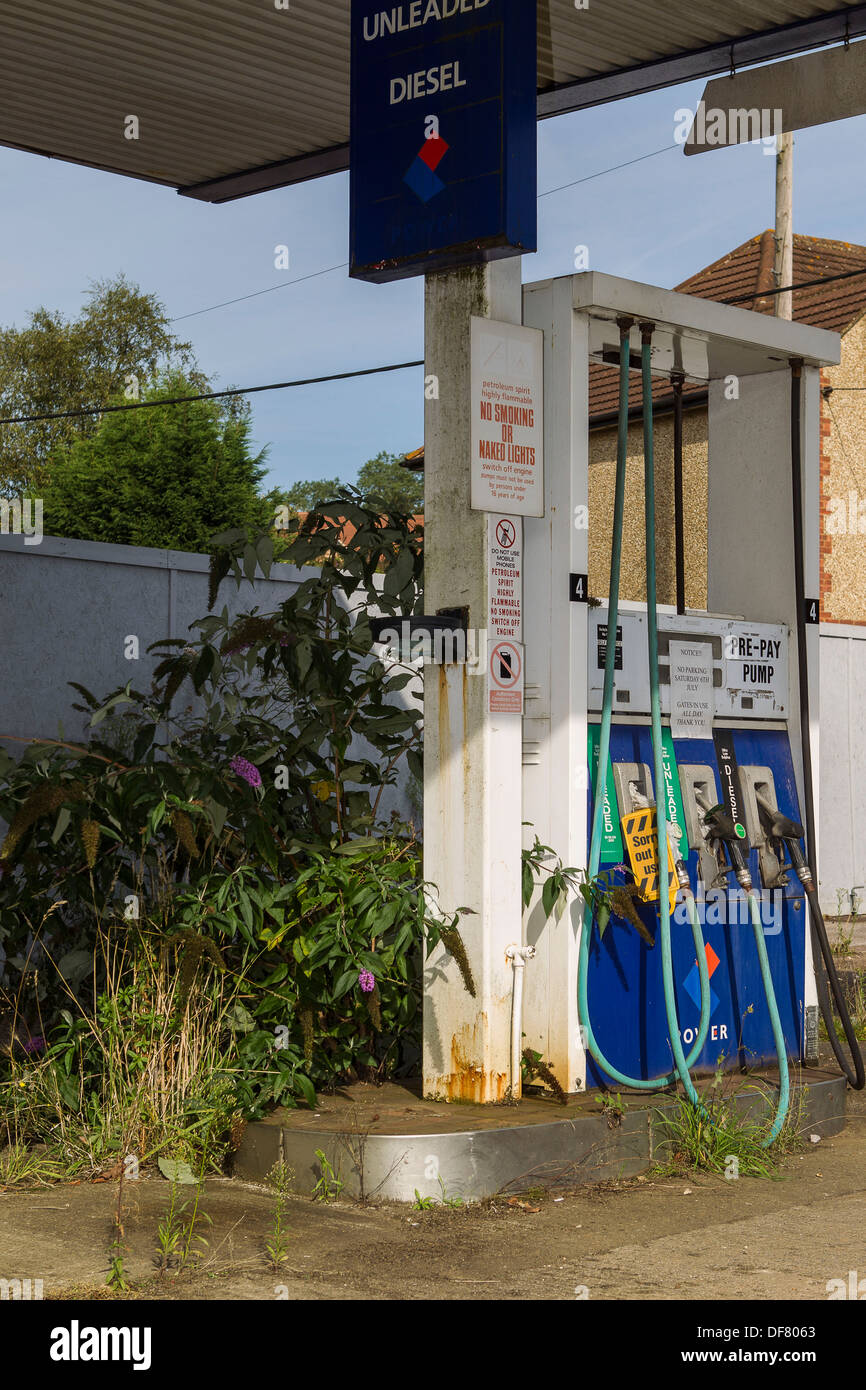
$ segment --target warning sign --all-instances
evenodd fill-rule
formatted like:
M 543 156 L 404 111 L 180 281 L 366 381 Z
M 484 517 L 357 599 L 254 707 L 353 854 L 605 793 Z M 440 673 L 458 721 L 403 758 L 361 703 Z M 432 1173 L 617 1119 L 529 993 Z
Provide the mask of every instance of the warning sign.
M 657 849 L 657 816 L 655 807 L 633 811 L 622 818 L 622 829 L 633 876 L 642 900 L 646 902 L 659 901 L 659 865 Z M 677 881 L 673 857 L 668 843 L 669 906 L 672 913 L 676 902 Z
M 488 519 L 488 566 L 489 628 L 491 638 L 505 638 L 522 642 L 522 518 L 493 514 Z
M 543 334 L 540 330 L 474 317 L 471 322 L 471 399 L 472 421 L 471 463 L 471 507 L 476 510 L 502 512 L 512 515 L 543 516 Z
M 606 666 L 608 634 L 608 624 L 599 623 L 597 630 L 597 666 L 598 670 L 604 670 Z M 614 662 L 615 671 L 623 671 L 623 629 L 621 624 L 616 627 L 616 638 Z
M 524 653 L 521 643 L 509 640 L 491 643 L 488 667 L 488 709 L 491 714 L 505 713 L 522 715 L 524 711 Z

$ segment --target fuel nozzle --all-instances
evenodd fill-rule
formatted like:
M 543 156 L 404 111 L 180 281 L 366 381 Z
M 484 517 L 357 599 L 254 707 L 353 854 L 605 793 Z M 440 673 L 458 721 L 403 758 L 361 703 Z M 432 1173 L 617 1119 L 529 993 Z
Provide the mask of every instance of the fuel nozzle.
M 683 833 L 682 828 L 674 822 L 667 820 L 666 825 L 667 840 L 675 868 L 679 889 L 691 892 L 691 885 L 686 862 L 683 858 L 680 843 Z M 629 781 L 628 786 L 629 795 L 635 810 L 651 809 L 653 804 L 641 789 L 637 781 Z
M 807 891 L 812 889 L 814 885 L 812 872 L 800 847 L 800 842 L 804 837 L 804 827 L 771 806 L 762 795 L 757 794 L 756 798 L 762 825 L 769 838 L 776 842 L 785 844 L 793 867 L 801 883 Z
M 704 812 L 703 819 L 711 839 L 723 845 L 739 885 L 748 893 L 752 888 L 752 878 L 733 821 L 722 805 L 707 807 L 705 803 L 701 803 L 701 808 Z

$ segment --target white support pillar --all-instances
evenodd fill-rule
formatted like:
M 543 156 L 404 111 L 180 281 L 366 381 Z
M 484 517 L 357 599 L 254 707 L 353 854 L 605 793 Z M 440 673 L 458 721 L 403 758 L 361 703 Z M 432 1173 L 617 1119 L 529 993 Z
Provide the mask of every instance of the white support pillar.
M 521 718 L 515 715 L 488 716 L 486 662 L 477 669 L 455 664 L 428 667 L 425 685 L 424 874 L 437 887 L 440 906 L 448 914 L 463 906 L 472 910 L 459 924 L 475 983 L 475 999 L 465 988 L 455 959 L 440 946 L 424 965 L 423 1072 L 424 1095 L 484 1102 L 502 1101 L 510 1086 L 512 963 L 506 956 L 507 947 L 521 944 Z M 427 277 L 425 292 L 425 353 L 428 387 L 425 411 L 425 612 L 467 607 L 469 628 L 479 634 L 488 628 L 487 514 L 470 510 L 470 319 L 474 316 L 521 323 L 521 260 L 517 257 Z
M 545 334 L 545 517 L 524 522 L 524 621 L 526 637 L 526 715 L 524 737 L 524 818 L 528 843 L 536 836 L 558 854 L 566 866 L 581 867 L 587 863 L 587 603 L 569 602 L 569 576 L 588 573 L 588 393 L 589 321 L 574 309 L 574 286 L 571 276 L 534 286 L 525 291 L 525 323 Z M 583 902 L 577 897 L 560 919 L 546 919 L 538 894 L 527 917 L 527 942 L 536 947 L 537 957 L 527 973 L 524 1018 L 526 1045 L 543 1054 L 566 1093 L 582 1091 L 586 1084 L 586 1061 L 577 1012 L 577 966 Z

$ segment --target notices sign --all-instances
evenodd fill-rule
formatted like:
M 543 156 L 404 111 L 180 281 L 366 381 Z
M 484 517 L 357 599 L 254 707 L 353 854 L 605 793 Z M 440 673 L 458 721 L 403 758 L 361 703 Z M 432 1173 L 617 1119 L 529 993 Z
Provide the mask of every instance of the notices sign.
M 522 645 L 513 640 L 491 642 L 488 666 L 488 710 L 491 715 L 505 713 L 522 715 L 524 711 L 524 654 Z
M 670 715 L 671 733 L 674 738 L 686 737 L 704 739 L 712 738 L 712 725 L 715 709 L 712 649 L 709 643 L 671 639 L 669 645 L 670 677 Z
M 489 629 L 492 638 L 510 638 L 518 642 L 522 642 L 522 520 L 518 518 L 493 514 L 488 519 L 488 565 Z
M 471 507 L 477 510 L 541 517 L 544 513 L 543 486 L 543 334 L 539 330 L 473 317 L 471 323 L 471 408 L 472 412 Z

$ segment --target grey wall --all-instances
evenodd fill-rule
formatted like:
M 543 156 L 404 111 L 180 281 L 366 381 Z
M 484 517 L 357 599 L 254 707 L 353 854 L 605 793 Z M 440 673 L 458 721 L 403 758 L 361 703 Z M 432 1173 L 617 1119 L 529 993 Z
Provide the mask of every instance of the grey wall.
M 821 660 L 821 760 L 819 786 L 822 832 L 819 859 L 820 899 L 824 912 L 837 913 L 837 890 L 845 894 L 845 912 L 850 888 L 859 886 L 859 895 L 866 911 L 866 823 L 866 729 L 864 693 L 866 689 L 866 627 L 822 623 L 820 640 Z
M 70 707 L 81 698 L 66 682 L 76 680 L 100 697 L 130 681 L 136 689 L 148 690 L 158 657 L 146 654 L 149 644 L 168 637 L 196 640 L 198 633 L 190 625 L 207 614 L 209 557 L 190 553 L 44 537 L 39 545 L 25 545 L 23 536 L 0 533 L 0 742 L 14 756 L 16 739 L 62 737 L 75 741 L 85 738 L 87 718 Z M 216 611 L 226 607 L 231 615 L 256 608 L 270 612 L 294 591 L 303 573 L 291 565 L 273 565 L 270 579 L 237 585 L 231 576 L 220 587 Z M 384 793 L 380 810 L 409 815 L 413 808 L 404 790 Z M 140 659 L 128 661 L 124 654 L 125 639 L 132 634 L 139 639 Z
M 137 688 L 148 690 L 158 657 L 146 655 L 149 644 L 167 637 L 196 639 L 189 625 L 207 614 L 208 556 L 44 537 L 40 545 L 24 545 L 22 536 L 0 534 L 0 612 L 2 616 L 2 677 L 0 681 L 0 743 L 6 738 L 56 737 L 78 738 L 83 734 L 86 720 L 69 707 L 81 698 L 65 682 L 76 680 L 99 696 L 130 681 Z M 270 580 L 237 586 L 231 578 L 221 585 L 217 607 L 227 606 L 231 614 L 251 608 L 273 609 L 297 586 L 299 572 L 289 565 L 275 565 Z M 129 634 L 139 637 L 140 660 L 125 659 L 123 642 Z

